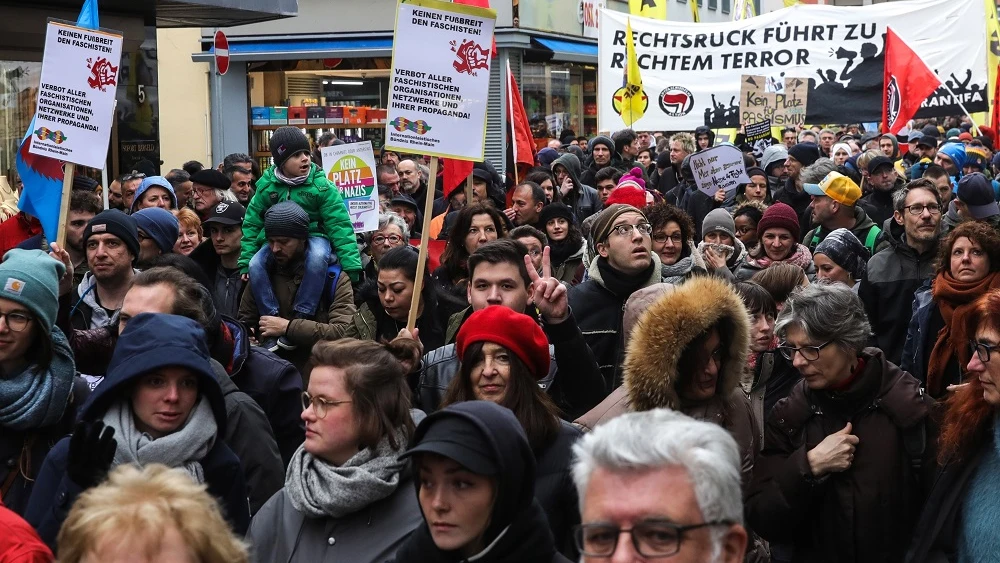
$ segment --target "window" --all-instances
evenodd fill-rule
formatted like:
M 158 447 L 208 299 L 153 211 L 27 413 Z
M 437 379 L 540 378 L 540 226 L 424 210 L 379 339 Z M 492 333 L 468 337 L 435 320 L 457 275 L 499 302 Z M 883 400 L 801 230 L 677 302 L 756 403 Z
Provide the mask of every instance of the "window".
M 721 0 L 721 9 L 722 13 L 727 14 L 729 14 L 731 10 L 731 0 Z
M 708 0 L 708 9 L 713 11 L 718 9 L 718 0 Z

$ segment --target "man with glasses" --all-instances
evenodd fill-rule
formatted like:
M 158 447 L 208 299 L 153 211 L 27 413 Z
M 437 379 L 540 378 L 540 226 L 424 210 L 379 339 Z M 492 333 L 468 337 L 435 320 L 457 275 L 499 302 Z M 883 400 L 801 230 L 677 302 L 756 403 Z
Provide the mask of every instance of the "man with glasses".
M 620 415 L 586 435 L 574 446 L 575 462 L 573 474 L 580 501 L 582 522 L 575 531 L 574 539 L 583 563 L 653 561 L 669 561 L 673 563 L 742 562 L 749 538 L 743 522 L 739 453 L 735 441 L 721 426 L 707 422 L 697 421 L 667 408 Z
M 866 275 L 861 280 L 858 291 L 875 336 L 875 341 L 890 362 L 896 363 L 900 361 L 906 337 L 915 291 L 934 275 L 934 263 L 937 253 L 942 217 L 939 194 L 932 181 L 925 179 L 918 179 L 910 182 L 894 195 L 894 216 L 884 223 L 880 249 L 868 262 Z
M 192 199 L 195 210 L 202 220 L 206 219 L 217 205 L 223 201 L 236 201 L 236 196 L 230 190 L 231 180 L 223 173 L 213 169 L 205 169 L 191 175 L 192 187 Z
M 592 237 L 597 253 L 589 266 L 589 280 L 570 288 L 569 302 L 586 340 L 594 354 L 604 376 L 607 394 L 620 385 L 625 348 L 621 332 L 625 302 L 635 291 L 661 281 L 661 264 L 657 255 L 652 252 L 651 226 L 645 215 L 638 208 L 623 204 L 613 204 L 601 212 L 593 224 Z

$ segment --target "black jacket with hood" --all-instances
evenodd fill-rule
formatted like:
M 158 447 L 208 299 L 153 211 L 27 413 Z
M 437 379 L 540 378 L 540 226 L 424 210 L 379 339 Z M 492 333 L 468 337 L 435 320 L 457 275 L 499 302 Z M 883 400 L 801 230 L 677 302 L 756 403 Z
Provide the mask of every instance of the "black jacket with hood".
M 573 191 L 563 197 L 563 202 L 572 209 L 578 223 L 582 223 L 583 220 L 601 209 L 600 199 L 597 191 L 592 187 L 583 183 L 580 178 L 581 172 L 581 164 L 578 158 L 569 152 L 554 160 L 552 164 L 552 171 L 558 165 L 566 169 L 575 187 Z
M 207 398 L 218 428 L 215 442 L 201 461 L 208 492 L 219 501 L 224 514 L 237 534 L 243 535 L 249 526 L 250 516 L 244 475 L 238 458 L 222 439 L 227 430 L 227 411 L 223 392 L 214 374 L 205 344 L 205 333 L 192 320 L 173 315 L 143 313 L 131 319 L 124 338 L 119 340 L 106 377 L 90 396 L 79 413 L 80 420 L 90 422 L 102 420 L 109 408 L 122 401 L 128 401 L 137 381 L 152 370 L 170 366 L 180 366 L 188 369 L 198 378 L 198 394 Z M 68 472 L 70 437 L 59 441 L 46 457 L 34 488 L 25 517 L 38 531 L 43 540 L 52 547 L 62 524 L 77 497 L 86 490 L 70 479 Z M 169 331 L 169 340 L 163 340 L 163 331 Z M 149 323 L 154 316 L 163 322 Z
M 928 252 L 920 253 L 906 243 L 904 228 L 891 217 L 883 224 L 882 239 L 889 247 L 878 252 L 869 260 L 866 273 L 857 290 L 874 333 L 876 346 L 882 350 L 889 361 L 898 364 L 901 358 L 911 317 L 914 294 L 925 282 L 934 276 L 934 261 L 936 257 L 936 244 Z
M 463 419 L 481 434 L 484 444 L 476 446 L 477 452 L 485 445 L 496 465 L 495 475 L 496 485 L 492 514 L 483 537 L 486 549 L 470 558 L 463 558 L 455 552 L 442 551 L 434 543 L 426 519 L 411 535 L 397 553 L 396 563 L 453 563 L 474 561 L 478 563 L 569 563 L 568 559 L 558 553 L 544 512 L 535 497 L 536 463 L 523 429 L 510 410 L 488 401 L 469 401 L 455 404 L 430 415 L 418 426 L 412 443 L 414 448 L 419 448 L 421 441 L 431 426 L 442 419 L 456 417 Z M 420 480 L 415 479 L 416 493 L 419 498 Z M 460 442 L 453 446 L 463 447 Z
M 242 281 L 240 272 L 238 268 L 228 273 L 222 266 L 220 257 L 215 251 L 212 240 L 204 240 L 189 256 L 204 272 L 207 280 L 211 283 L 209 289 L 214 299 L 216 306 L 220 313 L 232 317 L 238 316 L 239 308 L 243 293 L 247 285 Z

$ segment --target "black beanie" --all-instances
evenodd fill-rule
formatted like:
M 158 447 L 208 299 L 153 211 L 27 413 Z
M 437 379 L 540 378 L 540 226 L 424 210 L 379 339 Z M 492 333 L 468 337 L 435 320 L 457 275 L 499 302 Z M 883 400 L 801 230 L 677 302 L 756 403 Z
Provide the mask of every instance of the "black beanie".
M 309 151 L 311 150 L 308 138 L 298 128 L 290 126 L 284 126 L 275 130 L 269 141 L 269 148 L 274 160 L 275 166 L 280 170 L 284 163 L 293 155 L 301 151 Z
M 307 213 L 296 203 L 292 201 L 282 201 L 269 208 L 264 214 L 264 229 L 266 237 L 286 237 L 298 239 L 308 239 L 310 221 Z
M 810 166 L 816 162 L 820 157 L 819 147 L 815 143 L 807 142 L 802 142 L 794 145 L 788 149 L 788 155 L 801 163 L 803 167 Z
M 133 256 L 133 264 L 138 259 L 140 252 L 140 245 L 138 237 L 138 225 L 134 218 L 116 209 L 110 209 L 102 212 L 92 218 L 85 228 L 83 235 L 84 246 L 93 234 L 111 234 L 122 240 Z
M 551 220 L 557 218 L 563 218 L 571 225 L 576 223 L 574 214 L 570 208 L 564 204 L 558 202 L 554 202 L 543 207 L 540 216 L 540 224 L 544 226 Z

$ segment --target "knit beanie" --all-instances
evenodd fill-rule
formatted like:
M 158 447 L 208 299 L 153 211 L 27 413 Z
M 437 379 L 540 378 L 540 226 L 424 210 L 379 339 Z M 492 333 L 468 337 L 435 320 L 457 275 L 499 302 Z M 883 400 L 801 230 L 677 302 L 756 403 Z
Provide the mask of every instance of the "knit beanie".
M 625 186 L 620 185 L 612 191 L 605 203 L 605 207 L 615 204 L 625 204 L 640 209 L 646 208 L 647 203 L 646 196 L 647 192 L 633 183 Z
M 570 224 L 575 224 L 576 220 L 571 209 L 563 203 L 555 202 L 544 206 L 540 214 L 540 223 L 543 225 L 547 225 L 550 220 L 557 218 L 563 218 Z
M 83 235 L 83 242 L 85 247 L 90 237 L 95 234 L 111 234 L 121 239 L 133 256 L 133 263 L 138 259 L 140 247 L 138 237 L 138 228 L 136 220 L 132 217 L 116 209 L 110 209 L 102 212 L 92 218 L 85 228 Z
M 55 323 L 59 305 L 59 295 L 58 291 L 59 281 L 65 273 L 66 269 L 63 263 L 48 256 L 44 251 L 34 250 L 12 249 L 6 253 L 0 266 L 0 297 L 13 301 L 25 307 L 35 315 L 48 335 Z
M 626 213 L 631 212 L 641 214 L 645 220 L 645 215 L 637 208 L 633 206 L 624 204 L 612 204 L 599 213 L 592 226 L 592 239 L 595 244 L 605 242 L 610 235 L 613 225 L 617 218 Z
M 549 169 L 551 165 L 560 155 L 558 151 L 552 148 L 547 147 L 537 152 L 537 158 L 539 165 Z
M 148 237 L 152 238 L 163 254 L 171 253 L 179 235 L 179 220 L 170 212 L 158 207 L 152 207 L 137 211 L 132 216 L 136 221 L 137 225 Z
M 97 181 L 87 176 L 81 175 L 74 175 L 73 179 L 72 190 L 94 191 L 98 184 Z
M 793 208 L 781 202 L 777 202 L 768 207 L 764 213 L 762 218 L 758 224 L 757 231 L 761 239 L 767 229 L 774 228 L 783 228 L 788 230 L 796 241 L 800 238 L 800 227 L 798 218 Z
M 748 178 L 752 178 L 754 176 L 762 176 L 766 177 L 767 175 L 763 168 L 754 166 L 746 168 L 746 174 Z
M 735 240 L 737 238 L 735 233 L 736 229 L 733 217 L 725 208 L 716 208 L 708 213 L 703 219 L 702 228 L 703 237 L 708 234 L 715 231 L 720 231 L 727 234 Z
M 282 201 L 269 208 L 264 214 L 264 229 L 266 237 L 287 237 L 297 239 L 309 239 L 309 215 L 296 203 L 292 201 Z
M 965 145 L 959 142 L 952 142 L 942 145 L 937 152 L 942 153 L 950 159 L 960 173 L 966 162 L 966 149 Z
M 867 262 L 870 257 L 868 250 L 851 231 L 845 228 L 838 228 L 827 235 L 816 247 L 814 254 L 824 254 L 837 265 L 849 272 L 853 279 L 860 280 L 866 275 Z
M 279 171 L 283 165 L 290 157 L 299 152 L 312 150 L 308 139 L 302 131 L 296 127 L 288 126 L 283 126 L 274 131 L 269 141 L 269 147 L 276 167 Z
M 613 154 L 615 153 L 615 145 L 611 138 L 602 135 L 598 135 L 591 139 L 588 144 L 588 152 L 592 154 L 594 146 L 598 144 L 602 144 L 608 147 L 609 151 Z
M 141 183 L 136 190 L 131 206 L 130 212 L 134 212 L 138 203 L 146 191 L 152 187 L 158 187 L 166 190 L 170 198 L 173 209 L 178 207 L 175 193 L 173 187 L 165 177 L 161 176 L 152 176 L 143 179 Z
M 620 179 L 617 185 L 617 188 L 621 188 L 627 186 L 631 186 L 636 187 L 644 191 L 646 187 L 643 177 L 643 174 L 641 169 L 637 167 L 633 167 L 630 171 L 624 174 Z
M 810 142 L 803 142 L 794 145 L 788 149 L 788 156 L 801 163 L 803 167 L 809 166 L 815 163 L 821 156 L 817 144 Z
M 774 166 L 784 163 L 788 156 L 788 151 L 784 144 L 776 144 L 766 148 L 760 162 L 762 167 L 768 175 L 774 176 L 771 169 Z
M 981 171 L 985 170 L 990 161 L 988 153 L 985 147 L 980 147 L 968 146 L 965 151 L 966 157 L 965 166 L 975 166 Z
M 952 128 L 946 131 L 946 138 L 950 140 L 952 137 L 957 138 L 961 135 L 961 130 L 957 128 Z
M 529 316 L 501 305 L 494 305 L 475 312 L 463 323 L 456 337 L 456 350 L 460 361 L 465 361 L 465 352 L 471 344 L 478 342 L 491 342 L 507 348 L 527 366 L 537 381 L 548 375 L 550 359 L 548 341 L 543 331 L 535 320 Z

